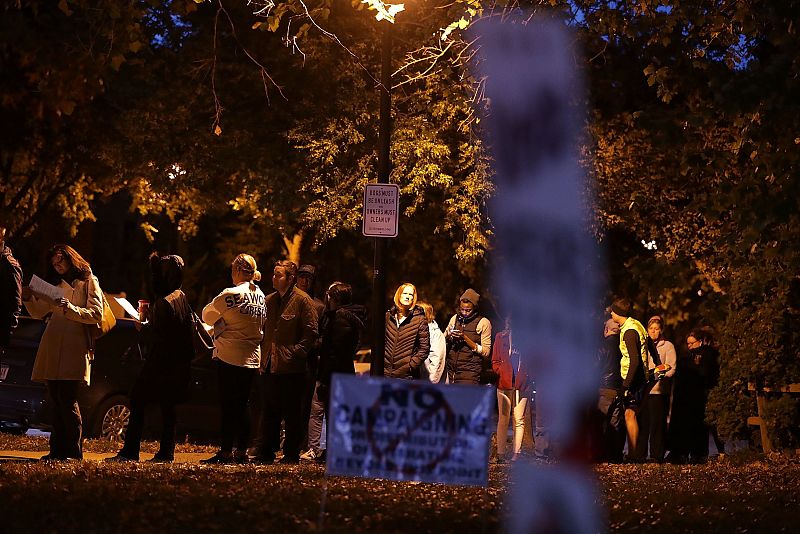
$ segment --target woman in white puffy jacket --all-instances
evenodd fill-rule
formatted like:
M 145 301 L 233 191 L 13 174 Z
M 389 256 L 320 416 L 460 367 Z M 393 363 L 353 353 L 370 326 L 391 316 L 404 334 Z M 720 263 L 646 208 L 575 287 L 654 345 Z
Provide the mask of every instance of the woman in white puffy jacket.
M 263 328 L 266 315 L 265 296 L 262 291 L 255 283 L 261 279 L 255 259 L 247 254 L 239 254 L 230 266 L 233 286 L 222 291 L 212 302 L 205 306 L 202 312 L 203 321 L 214 326 L 214 358 L 217 362 L 220 406 L 221 410 L 221 436 L 219 452 L 203 463 L 243 463 L 247 461 L 246 453 L 250 430 L 250 423 L 247 411 L 247 405 L 252 382 L 260 363 L 260 346 L 263 336 Z
M 421 375 L 424 379 L 426 377 L 433 383 L 439 383 L 445 367 L 446 349 L 446 342 L 445 337 L 435 319 L 434 311 L 431 305 L 426 302 L 419 302 L 418 304 L 423 310 L 429 327 L 430 343 L 430 349 L 428 357 L 425 359 L 421 368 Z

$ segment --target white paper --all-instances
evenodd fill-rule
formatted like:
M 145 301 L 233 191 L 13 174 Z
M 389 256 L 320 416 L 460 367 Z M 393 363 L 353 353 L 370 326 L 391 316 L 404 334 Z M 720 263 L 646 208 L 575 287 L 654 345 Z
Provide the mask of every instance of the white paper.
M 34 274 L 29 284 L 30 289 L 37 294 L 55 301 L 65 297 L 65 292 L 63 288 L 56 286 L 54 286 L 43 280 Z
M 127 313 L 136 320 L 139 321 L 140 317 L 137 309 L 133 307 L 133 306 L 126 298 L 122 297 L 114 296 L 115 301 L 124 309 L 126 313 Z

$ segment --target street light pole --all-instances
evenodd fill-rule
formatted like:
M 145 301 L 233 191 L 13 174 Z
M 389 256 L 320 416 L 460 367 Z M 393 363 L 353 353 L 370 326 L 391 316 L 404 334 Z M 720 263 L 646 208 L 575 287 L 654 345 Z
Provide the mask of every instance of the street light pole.
M 390 158 L 391 112 L 391 70 L 392 38 L 392 24 L 384 24 L 382 30 L 381 73 L 378 152 L 378 183 L 389 183 L 391 165 Z M 385 238 L 374 237 L 374 258 L 373 281 L 371 364 L 370 375 L 375 376 L 384 376 L 385 331 L 384 312 L 385 314 L 386 280 L 384 265 L 385 261 Z

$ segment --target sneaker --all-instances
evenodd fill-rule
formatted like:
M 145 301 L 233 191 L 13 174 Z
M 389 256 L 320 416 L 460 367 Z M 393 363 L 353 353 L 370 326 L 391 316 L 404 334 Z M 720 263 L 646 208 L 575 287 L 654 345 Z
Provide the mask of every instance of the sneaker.
M 314 461 L 318 459 L 318 456 L 314 449 L 309 449 L 308 451 L 300 455 L 300 460 L 307 461 Z
M 258 465 L 272 465 L 275 461 L 275 455 L 267 456 L 263 456 L 259 455 L 254 457 L 250 461 L 250 463 Z
M 215 455 L 209 458 L 200 461 L 201 464 L 231 464 L 235 462 L 234 457 L 231 452 L 223 451 L 218 451 Z
M 55 455 L 51 453 L 46 454 L 48 455 L 43 456 L 38 460 L 41 462 L 54 462 L 63 461 L 64 459 L 63 457 Z
M 323 449 L 320 454 L 318 454 L 316 459 L 315 462 L 319 464 L 325 464 L 327 459 L 326 449 Z
M 300 460 L 299 457 L 287 456 L 284 455 L 279 462 L 281 464 L 288 465 L 292 465 L 299 464 Z
M 250 458 L 245 451 L 236 451 L 233 455 L 233 462 L 239 464 L 250 464 Z
M 121 454 L 117 454 L 117 455 L 104 459 L 104 462 L 119 463 L 123 463 L 138 462 L 138 459 L 131 458 L 127 456 Z

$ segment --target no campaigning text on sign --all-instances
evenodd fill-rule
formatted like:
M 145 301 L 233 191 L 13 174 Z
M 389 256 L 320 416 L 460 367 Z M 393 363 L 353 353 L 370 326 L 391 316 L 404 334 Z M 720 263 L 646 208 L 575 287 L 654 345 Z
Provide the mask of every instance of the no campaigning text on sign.
M 364 193 L 362 234 L 369 237 L 397 237 L 398 229 L 399 187 L 395 184 L 370 183 L 365 185 Z
M 482 386 L 450 385 L 437 385 L 426 382 L 364 377 L 336 374 L 333 378 L 331 390 L 330 427 L 327 454 L 327 474 L 409 481 L 434 482 L 459 485 L 486 486 L 488 482 L 488 457 L 492 426 L 492 402 L 496 394 L 494 388 Z

